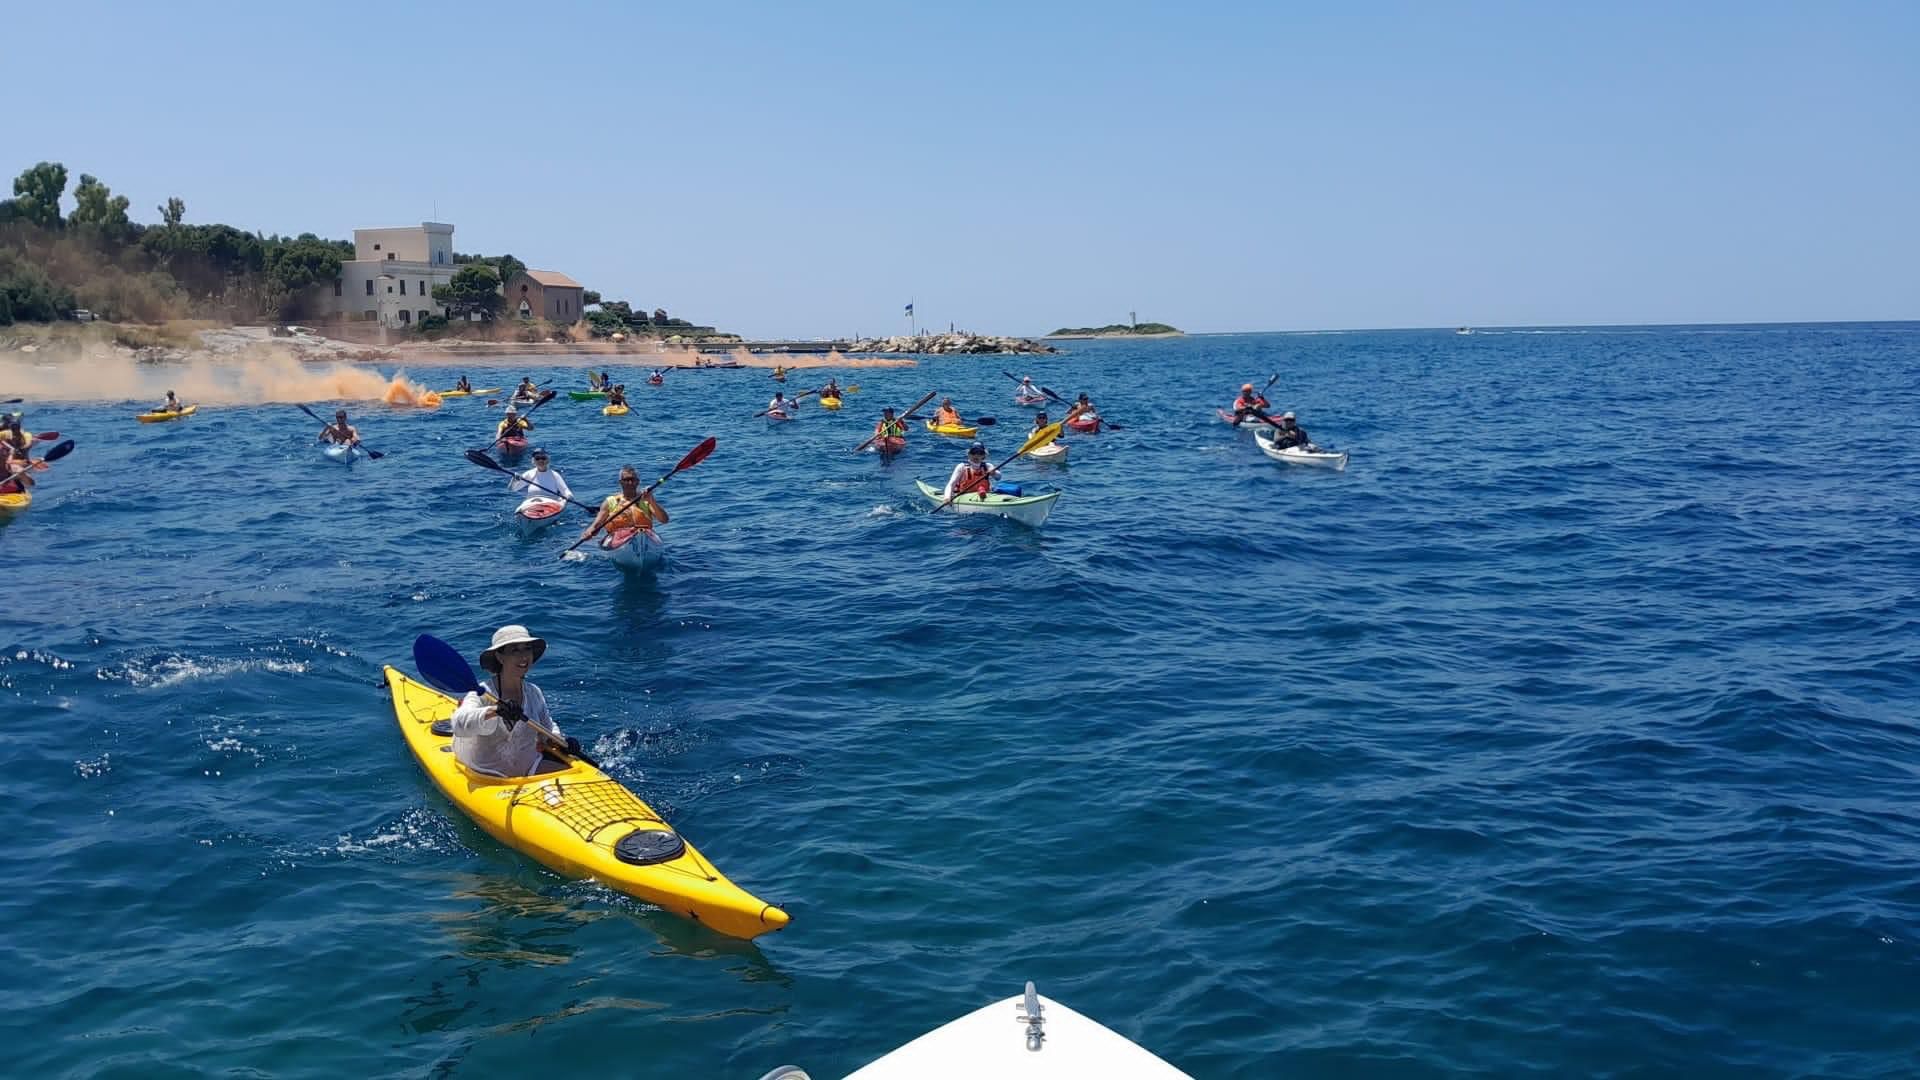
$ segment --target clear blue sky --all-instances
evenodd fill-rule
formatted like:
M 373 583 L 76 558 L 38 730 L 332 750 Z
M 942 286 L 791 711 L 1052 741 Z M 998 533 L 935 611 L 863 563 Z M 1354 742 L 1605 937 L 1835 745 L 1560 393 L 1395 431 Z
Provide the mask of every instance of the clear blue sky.
M 111 4 L 11 6 L 0 51 L 11 94 L 0 165 L 9 176 L 43 158 L 102 177 L 148 222 L 168 195 L 186 199 L 189 220 L 346 238 L 354 227 L 452 221 L 460 251 L 512 254 L 615 297 L 760 336 L 903 332 L 909 299 L 925 323 L 1018 334 L 1139 315 L 1199 331 L 1353 327 L 1920 318 L 1920 3 L 1193 5 L 1186 4 L 772 5 L 365 4 Z

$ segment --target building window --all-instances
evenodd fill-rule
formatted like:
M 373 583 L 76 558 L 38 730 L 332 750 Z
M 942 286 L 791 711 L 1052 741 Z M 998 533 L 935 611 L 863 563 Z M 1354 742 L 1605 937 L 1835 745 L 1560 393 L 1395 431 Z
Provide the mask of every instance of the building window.
M 386 255 L 387 260 L 391 261 L 395 259 L 395 253 L 388 252 Z
M 381 246 L 378 242 L 373 245 L 373 250 L 377 251 L 381 250 Z
M 519 317 L 523 319 L 530 319 L 532 316 L 532 310 L 530 304 L 524 298 L 519 305 Z
M 521 287 L 521 291 L 523 296 L 527 294 L 530 288 L 524 283 Z
M 343 290 L 343 284 L 341 280 L 336 279 L 333 284 L 333 294 L 336 298 L 342 296 Z
M 375 292 L 374 286 L 374 282 L 371 278 L 366 280 L 365 285 L 365 293 L 369 296 L 373 296 Z
M 377 310 L 365 310 L 362 315 L 363 321 L 372 322 L 376 321 L 378 317 Z
M 417 312 L 417 318 L 422 321 L 424 321 L 430 317 L 430 313 L 427 309 L 422 309 Z
M 404 279 L 399 279 L 399 291 L 401 295 L 406 295 L 406 287 Z
M 402 309 L 398 312 L 399 316 L 399 320 L 403 325 L 411 323 L 411 313 L 406 309 Z

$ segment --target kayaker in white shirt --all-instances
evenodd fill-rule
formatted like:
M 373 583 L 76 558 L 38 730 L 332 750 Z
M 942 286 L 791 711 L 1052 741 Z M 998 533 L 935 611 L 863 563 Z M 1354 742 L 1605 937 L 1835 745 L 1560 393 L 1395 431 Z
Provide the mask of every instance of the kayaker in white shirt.
M 943 498 L 952 498 L 957 493 L 977 492 L 985 493 L 991 490 L 993 477 L 996 471 L 987 462 L 987 449 L 984 443 L 976 442 L 969 447 L 966 460 L 956 466 L 943 490 Z
M 475 771 L 507 777 L 528 776 L 565 769 L 567 765 L 542 753 L 543 738 L 532 725 L 538 724 L 556 737 L 561 736 L 539 688 L 525 678 L 529 669 L 544 653 L 548 644 L 519 625 L 506 625 L 494 632 L 489 648 L 479 655 L 480 666 L 494 676 L 480 684 L 497 702 L 472 691 L 467 694 L 451 717 L 453 754 L 459 763 Z M 570 754 L 579 752 L 578 741 L 567 737 L 564 749 Z
M 781 416 L 787 416 L 790 412 L 793 403 L 784 398 L 784 391 L 777 391 L 773 399 L 768 403 L 766 412 L 770 414 L 777 414 Z
M 549 454 L 541 447 L 533 452 L 534 467 L 515 476 L 509 483 L 509 491 L 514 493 L 532 490 L 536 493 L 570 500 L 574 496 L 563 477 L 558 471 L 551 468 Z

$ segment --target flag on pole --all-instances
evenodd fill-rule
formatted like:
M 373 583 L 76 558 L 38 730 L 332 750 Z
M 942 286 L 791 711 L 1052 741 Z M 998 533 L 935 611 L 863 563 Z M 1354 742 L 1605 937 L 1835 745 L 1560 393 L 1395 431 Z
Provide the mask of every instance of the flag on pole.
M 905 307 L 904 315 L 912 316 L 914 310 L 914 306 L 912 303 L 908 303 Z

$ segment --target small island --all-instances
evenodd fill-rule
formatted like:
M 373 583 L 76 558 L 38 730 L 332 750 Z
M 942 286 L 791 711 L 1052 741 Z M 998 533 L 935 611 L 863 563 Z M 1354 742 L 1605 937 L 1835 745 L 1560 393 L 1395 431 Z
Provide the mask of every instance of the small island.
M 1184 332 L 1170 325 L 1156 322 L 1127 324 L 1111 324 L 1099 327 L 1060 328 L 1044 336 L 1050 338 L 1094 338 L 1140 336 L 1181 336 Z

